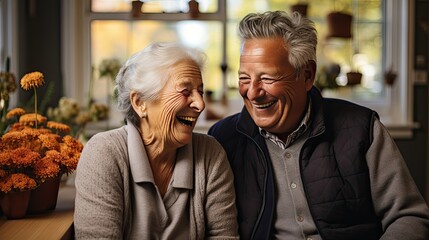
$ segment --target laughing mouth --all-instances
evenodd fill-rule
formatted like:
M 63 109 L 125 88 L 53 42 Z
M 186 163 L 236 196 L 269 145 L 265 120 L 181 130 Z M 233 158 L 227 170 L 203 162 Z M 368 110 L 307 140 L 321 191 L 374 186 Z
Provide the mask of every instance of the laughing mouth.
M 178 116 L 175 118 L 177 118 L 179 122 L 187 126 L 193 126 L 193 124 L 197 119 L 197 117 L 182 116 Z
M 268 103 L 262 104 L 254 104 L 254 106 L 258 109 L 265 109 L 270 107 L 276 103 L 276 101 L 273 101 Z

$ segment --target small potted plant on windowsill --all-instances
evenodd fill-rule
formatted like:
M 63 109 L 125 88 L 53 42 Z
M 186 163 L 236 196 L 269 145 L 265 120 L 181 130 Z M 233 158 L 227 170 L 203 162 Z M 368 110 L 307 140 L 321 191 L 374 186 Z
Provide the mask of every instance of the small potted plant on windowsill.
M 390 67 L 388 71 L 385 72 L 384 77 L 385 82 L 388 86 L 392 86 L 394 83 L 397 77 L 397 73 L 393 70 L 393 67 Z
M 347 75 L 347 84 L 348 86 L 352 86 L 357 85 L 361 83 L 362 75 L 363 74 L 357 71 L 351 71 L 353 72 L 349 72 L 345 75 Z

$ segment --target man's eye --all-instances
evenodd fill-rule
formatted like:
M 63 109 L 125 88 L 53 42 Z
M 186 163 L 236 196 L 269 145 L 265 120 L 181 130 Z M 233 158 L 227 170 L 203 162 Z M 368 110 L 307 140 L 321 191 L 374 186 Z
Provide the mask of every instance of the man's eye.
M 242 84 L 249 84 L 251 81 L 251 79 L 247 77 L 239 77 L 239 83 Z
M 271 84 L 275 82 L 276 80 L 275 79 L 263 78 L 262 81 L 264 84 Z

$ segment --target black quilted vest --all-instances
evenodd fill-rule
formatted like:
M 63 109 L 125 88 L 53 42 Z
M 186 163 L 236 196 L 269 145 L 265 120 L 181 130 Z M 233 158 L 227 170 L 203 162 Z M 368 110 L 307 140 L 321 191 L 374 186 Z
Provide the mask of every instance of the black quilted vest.
M 374 212 L 371 198 L 369 176 L 365 155 L 371 143 L 373 117 L 378 117 L 375 112 L 363 107 L 341 100 L 323 99 L 317 89 L 311 91 L 313 117 L 310 127 L 310 136 L 301 150 L 301 174 L 308 202 L 313 219 L 323 239 L 330 240 L 364 240 L 379 239 L 382 233 L 381 223 Z M 242 239 L 272 239 L 272 225 L 275 214 L 275 203 L 274 180 L 271 163 L 265 141 L 244 107 L 241 113 L 222 120 L 213 126 L 209 131 L 225 148 L 234 173 L 240 235 Z
M 311 213 L 320 233 L 324 239 L 349 239 L 364 240 L 377 239 L 382 235 L 381 222 L 375 214 L 373 207 L 370 189 L 370 180 L 365 155 L 371 143 L 373 118 L 377 116 L 375 112 L 363 107 L 339 100 L 325 99 L 322 106 L 323 115 L 318 116 L 313 124 L 313 134 L 319 129 L 324 127 L 324 132 L 311 138 L 306 142 L 301 151 L 301 174 Z

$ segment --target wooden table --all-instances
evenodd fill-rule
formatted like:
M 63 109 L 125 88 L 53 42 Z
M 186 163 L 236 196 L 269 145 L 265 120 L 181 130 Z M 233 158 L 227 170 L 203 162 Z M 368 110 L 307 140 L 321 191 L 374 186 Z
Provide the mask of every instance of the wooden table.
M 57 206 L 55 210 L 47 213 L 34 215 L 27 215 L 24 219 L 8 220 L 4 217 L 0 217 L 0 239 L 15 240 L 29 240 L 72 239 L 74 238 L 73 227 L 73 223 L 74 201 L 75 191 L 74 187 L 65 185 L 60 187 L 59 194 L 57 202 Z

